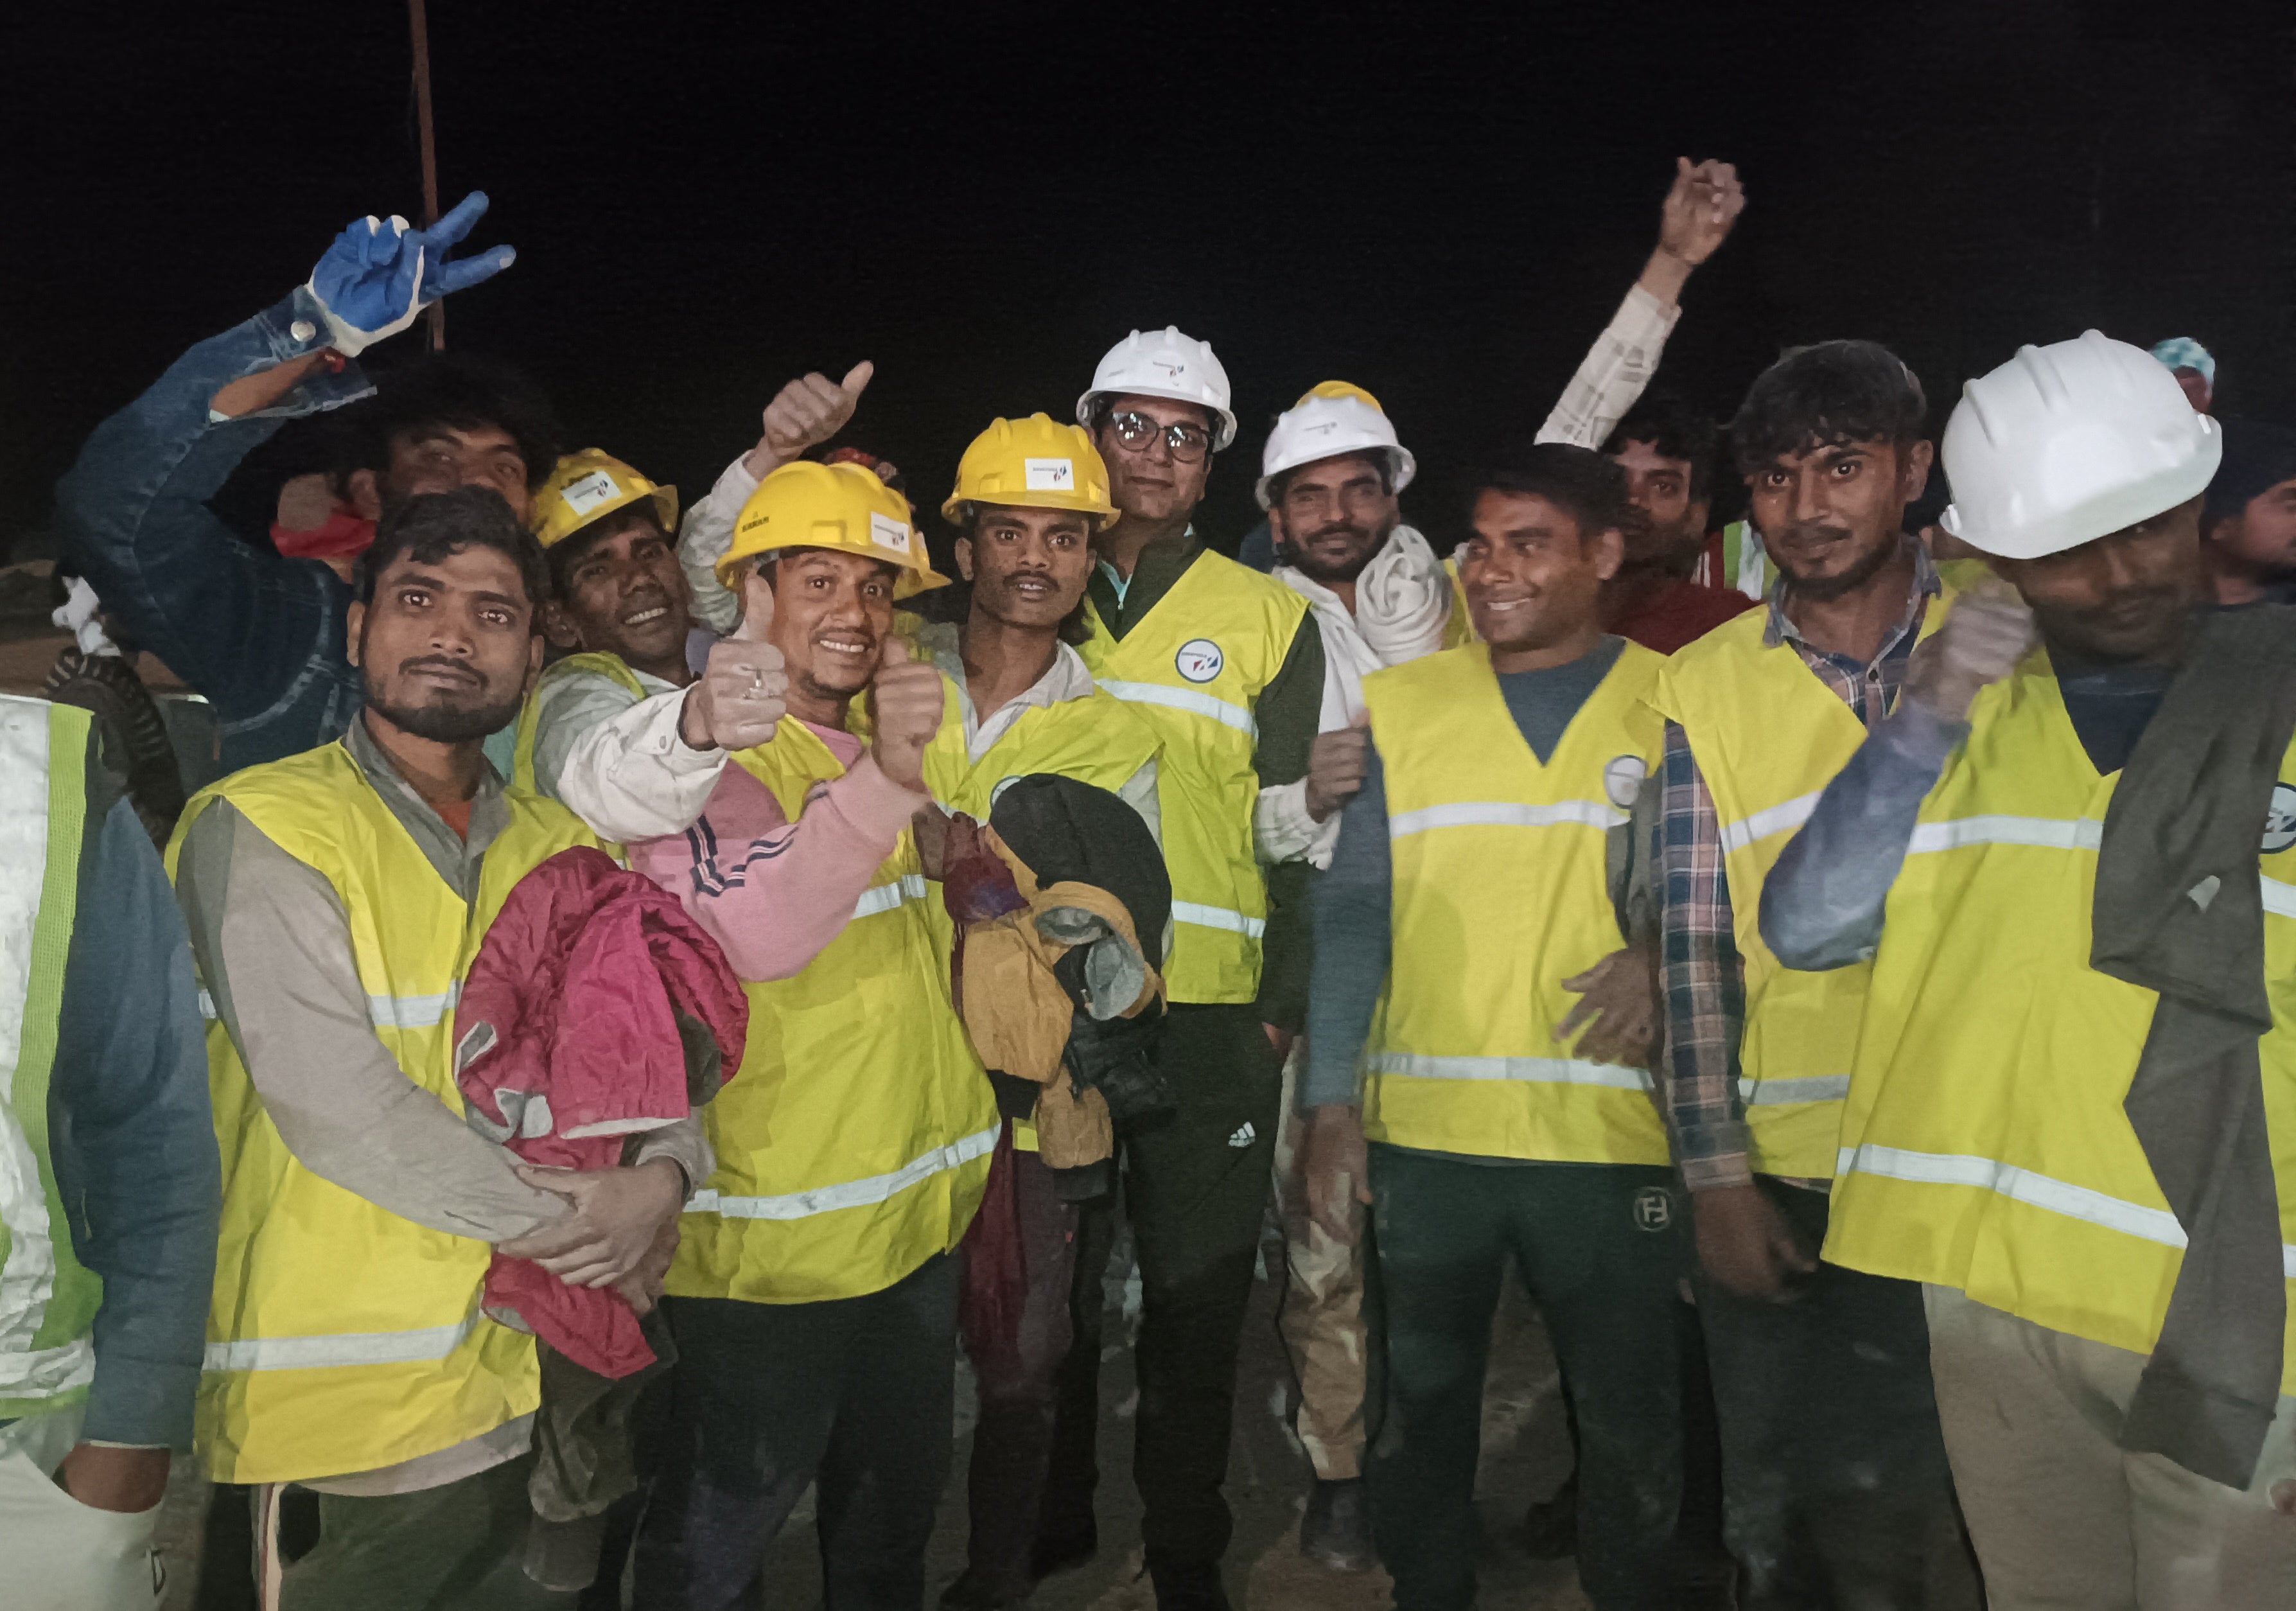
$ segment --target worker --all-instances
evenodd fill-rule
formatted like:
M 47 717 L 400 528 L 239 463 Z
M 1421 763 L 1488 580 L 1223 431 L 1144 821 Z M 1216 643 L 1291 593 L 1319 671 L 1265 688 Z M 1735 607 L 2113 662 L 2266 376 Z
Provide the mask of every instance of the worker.
M 370 346 L 409 327 L 422 307 L 488 279 L 514 259 L 507 246 L 447 259 L 488 206 L 486 195 L 474 192 L 424 231 L 370 217 L 348 226 L 299 287 L 272 308 L 184 353 L 139 399 L 97 427 L 56 490 L 63 547 L 124 628 L 215 706 L 226 771 L 295 753 L 340 736 L 358 706 L 361 684 L 341 633 L 353 588 L 319 558 L 288 559 L 269 544 L 242 541 L 207 505 L 236 467 L 285 422 L 339 408 L 373 391 L 355 360 Z M 437 354 L 391 373 L 376 395 L 340 422 L 360 465 L 344 473 L 350 501 L 365 520 L 408 496 L 465 484 L 493 488 L 522 519 L 530 490 L 545 481 L 557 456 L 549 407 L 525 382 L 488 365 Z
M 1362 677 L 1465 641 L 1472 631 L 1449 576 L 1419 531 L 1403 522 L 1399 499 L 1417 468 L 1375 397 L 1337 380 L 1315 387 L 1276 421 L 1265 446 L 1256 497 L 1267 514 L 1275 577 L 1307 600 L 1316 617 L 1327 662 L 1324 710 L 1310 762 L 1322 794 L 1344 803 L 1362 777 Z M 1332 1568 L 1362 1570 L 1371 1565 L 1370 1529 L 1361 1472 L 1368 1357 L 1363 1328 L 1361 1245 L 1325 1238 L 1307 1212 L 1294 1090 L 1302 1048 L 1295 1044 L 1287 1055 L 1275 1158 L 1276 1196 L 1285 1227 L 1288 1286 L 1280 1319 L 1300 1398 L 1294 1423 L 1316 1475 L 1300 1533 L 1302 1553 Z M 1691 272 L 1726 241 L 1745 203 L 1732 165 L 1682 160 L 1662 205 L 1660 239 L 1636 282 L 1541 428 L 1538 441 L 1602 444 L 1645 386 L 1678 313 L 1679 295 Z M 1295 861 L 1267 869 L 1278 927 L 1269 951 L 1303 973 L 1310 947 L 1289 934 L 1282 915 L 1307 912 L 1307 867 Z M 1566 1482 L 1551 1508 L 1534 1508 L 1533 1532 L 1561 1534 L 1565 1555 L 1576 1495 Z M 1326 817 L 1306 860 L 1327 866 L 1341 818 Z M 1263 1005 L 1299 992 L 1263 989 Z
M 826 1604 L 917 1607 L 923 1597 L 924 1552 L 950 1459 L 958 1286 L 955 1251 L 978 1205 L 1001 1123 L 990 1088 L 950 1001 L 950 939 L 910 822 L 924 808 L 923 751 L 943 723 L 946 683 L 891 634 L 894 601 L 940 585 L 905 501 L 859 464 L 793 462 L 765 476 L 741 514 L 718 577 L 743 603 L 734 637 L 713 650 L 709 675 L 783 673 L 787 711 L 770 742 L 734 748 L 697 818 L 676 833 L 627 845 L 631 867 L 676 894 L 724 948 L 750 1000 L 742 1073 L 705 1112 L 718 1167 L 687 1204 L 666 1303 L 678 1347 L 665 1455 L 636 1546 L 636 1604 L 717 1611 L 741 1602 L 779 1529 L 809 1486 L 816 1486 Z M 865 745 L 855 699 L 869 695 Z
M 1203 547 L 1192 525 L 1215 455 L 1234 438 L 1226 378 L 1210 346 L 1171 330 L 1131 334 L 1103 359 L 1076 412 L 1108 467 L 1119 521 L 1096 533 L 1081 657 L 1101 687 L 1129 705 L 1158 736 L 1160 832 L 1172 885 L 1174 934 L 1165 972 L 1170 1002 L 1157 1060 L 1177 1100 L 1171 1119 L 1119 1139 L 1144 1307 L 1135 1353 L 1142 1389 L 1133 1470 L 1143 1500 L 1146 1566 L 1165 1611 L 1227 1604 L 1218 1569 L 1232 1528 L 1222 1491 L 1234 1418 L 1236 1354 L 1267 1192 L 1281 1067 L 1260 1009 L 1261 934 L 1269 919 L 1260 863 L 1300 859 L 1335 803 L 1310 795 L 1305 778 L 1325 676 L 1321 644 L 1304 602 L 1284 587 Z M 1080 1229 L 1073 1328 L 1035 1566 L 1040 1575 L 1088 1559 L 1098 1545 L 1094 1508 L 1103 1275 L 1112 1239 L 1109 1212 L 1095 1204 Z
M 961 719 L 945 722 L 925 752 L 924 777 L 938 804 L 985 824 L 1005 782 L 1031 774 L 1052 773 L 1103 788 L 1129 803 L 1153 832 L 1158 826 L 1156 734 L 1131 707 L 1095 686 L 1078 653 L 1095 532 L 1117 520 L 1106 466 L 1084 430 L 1039 415 L 995 422 L 966 448 L 942 515 L 960 529 L 954 554 L 968 597 L 954 653 L 941 663 Z M 1031 1555 L 1054 1433 L 1059 1370 L 1072 1341 L 1069 1311 L 1078 1212 L 1037 1151 L 1033 1086 L 999 1073 L 999 1091 L 1013 1088 L 1007 1128 L 1026 1295 L 1003 1336 L 965 1335 L 980 1395 L 970 1467 L 969 1543 L 966 1570 L 945 1592 L 942 1605 L 963 1611 L 1019 1605 L 1032 1590 Z
M 529 522 L 548 563 L 554 596 L 545 611 L 544 633 L 564 655 L 544 670 L 516 725 L 512 777 L 521 786 L 570 803 L 587 822 L 615 816 L 616 763 L 629 743 L 644 744 L 647 733 L 614 721 L 652 695 L 671 695 L 684 714 L 683 690 L 696 679 L 687 654 L 692 620 L 688 595 L 674 548 L 677 494 L 597 449 L 563 456 L 533 500 Z M 650 836 L 617 819 L 621 837 Z M 701 785 L 696 801 L 705 798 L 715 773 Z M 687 722 L 687 736 L 699 738 L 694 722 Z
M 1726 1534 L 1759 1607 L 1836 1602 L 1918 1606 L 1929 1541 L 1951 1502 L 1923 1354 L 1918 1290 L 1817 1260 L 1865 978 L 1862 968 L 1811 975 L 1779 966 L 1757 932 L 1765 875 L 1818 792 L 1896 703 L 1917 642 L 1936 630 L 1948 600 L 1923 546 L 1903 530 L 1906 505 L 1920 494 L 1933 456 L 1919 382 L 1896 357 L 1873 342 L 1832 341 L 1800 349 L 1758 376 L 1730 429 L 1739 468 L 1781 577 L 1764 608 L 1742 613 L 1670 658 L 1650 697 L 1667 722 L 1660 824 L 1670 1114 L 1701 1259 L 1699 1301 L 1724 1451 Z
M 2296 1583 L 2296 1418 L 2285 1249 L 2296 1242 L 2296 1046 L 2286 966 L 2296 867 L 2296 639 L 2283 609 L 2205 612 L 2198 523 L 2221 432 L 2142 350 L 2093 332 L 2018 355 L 1968 385 L 1943 438 L 1956 500 L 1944 523 L 1983 552 L 2018 599 L 1974 592 L 1957 604 L 1892 715 L 1864 740 L 1771 871 L 1760 929 L 1785 965 L 1816 970 L 1873 958 L 1842 1126 L 1827 1260 L 1923 1287 L 1929 1354 L 1952 1473 L 1991 1605 L 2007 1611 L 2074 1605 L 2252 1611 L 2286 1606 Z
M 1631 963 L 1618 908 L 1632 855 L 1628 812 L 1659 752 L 1659 719 L 1643 702 L 1661 658 L 1601 630 L 1600 592 L 1623 560 L 1622 526 L 1633 518 L 1619 467 L 1592 449 L 1546 443 L 1480 480 L 1460 568 L 1478 641 L 1374 674 L 1364 682 L 1370 736 L 1365 781 L 1348 807 L 1331 868 L 1317 886 L 1305 1110 L 1310 1204 L 1327 1235 L 1354 1239 L 1350 1197 L 1369 1206 L 1385 1313 L 1386 1418 L 1372 1451 L 1373 1524 L 1400 1611 L 1472 1604 L 1484 1360 L 1504 1271 L 1520 1270 L 1572 1384 L 1583 1442 L 1580 1580 L 1596 1607 L 1677 1604 L 1671 1555 L 1682 1460 L 1673 1189 L 1664 1128 L 1650 1093 L 1656 1006 L 1648 962 Z
M 1603 448 L 1628 473 L 1629 495 L 1641 517 L 1628 536 L 1627 561 L 1605 593 L 1605 623 L 1609 630 L 1662 653 L 1672 653 L 1752 606 L 1753 599 L 1733 588 L 1706 585 L 1693 579 L 1703 549 L 1719 452 L 1716 423 L 1676 395 L 1644 396 L 1620 421 Z
M 169 855 L 212 1023 L 207 1044 L 226 1185 L 198 1434 L 217 1482 L 303 1485 L 320 1493 L 320 1541 L 284 1570 L 282 1607 L 496 1606 L 517 1588 L 538 1377 L 533 1338 L 485 1316 L 479 1295 L 494 1253 L 530 1258 L 570 1283 L 619 1286 L 636 1307 L 651 1305 L 678 1205 L 707 1160 L 691 1120 L 647 1134 L 626 1167 L 538 1176 L 463 1121 L 455 1075 L 453 1002 L 495 912 L 524 874 L 559 850 L 594 841 L 563 807 L 504 786 L 481 753 L 482 738 L 507 723 L 540 663 L 539 605 L 548 588 L 541 553 L 494 490 L 463 488 L 404 499 L 384 514 L 346 626 L 363 693 L 362 714 L 340 742 L 232 775 L 189 804 Z
M 184 932 L 158 855 L 131 801 L 97 753 L 90 714 L 73 706 L 0 696 L 0 818 L 10 826 L 12 852 L 0 862 L 0 981 L 8 1029 L 0 1121 L 10 1184 L 0 1246 L 0 1536 L 8 1540 L 8 1605 L 29 1611 L 155 1611 L 165 1574 L 155 1559 L 155 1528 L 175 1451 L 189 1451 L 221 1194 L 197 1003 Z
M 2210 414 L 2213 402 L 2213 390 L 2217 369 L 2216 360 L 2207 349 L 2191 337 L 2176 337 L 2161 340 L 2151 349 L 2151 357 L 2169 369 L 2193 408 L 2202 414 Z
M 2296 431 L 2265 422 L 2238 417 L 2222 422 L 2223 456 L 2208 489 L 2201 521 L 2202 556 L 2212 587 L 2214 603 L 2223 608 L 2239 608 L 2258 603 L 2296 603 Z

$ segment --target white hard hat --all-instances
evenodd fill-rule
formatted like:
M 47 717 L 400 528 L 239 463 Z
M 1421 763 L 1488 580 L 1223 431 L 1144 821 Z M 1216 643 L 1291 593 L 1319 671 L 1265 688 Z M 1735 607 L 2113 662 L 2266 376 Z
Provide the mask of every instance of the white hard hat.
M 1214 415 L 1214 451 L 1225 450 L 1237 433 L 1227 375 L 1210 346 L 1169 325 L 1160 332 L 1134 331 L 1102 358 L 1089 389 L 1078 399 L 1077 422 L 1090 428 L 1095 406 L 1101 399 L 1127 394 L 1162 398 L 1201 406 Z
M 1956 500 L 1939 517 L 1943 529 L 1990 555 L 2034 559 L 2070 549 L 2159 514 L 2204 492 L 2222 456 L 2222 435 L 2216 421 L 2194 411 L 2169 371 L 2140 349 L 2090 330 L 2076 340 L 2021 348 L 2012 360 L 1967 384 L 1942 436 L 1943 464 Z
M 1415 475 L 1415 458 L 1400 444 L 1392 424 L 1371 394 L 1345 382 L 1325 382 L 1313 389 L 1277 419 L 1263 449 L 1262 473 L 1254 490 L 1263 510 L 1271 507 L 1271 481 L 1283 472 L 1323 459 L 1350 454 L 1380 454 L 1388 463 L 1392 491 L 1401 492 Z

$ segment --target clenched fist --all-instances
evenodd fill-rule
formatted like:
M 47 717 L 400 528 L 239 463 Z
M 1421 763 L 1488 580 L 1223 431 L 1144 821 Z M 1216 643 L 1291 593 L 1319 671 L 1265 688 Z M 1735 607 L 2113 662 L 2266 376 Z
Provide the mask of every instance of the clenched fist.
M 1366 775 L 1369 744 L 1368 728 L 1361 718 L 1350 727 L 1317 735 L 1312 744 L 1306 793 L 1306 808 L 1312 820 L 1322 822 L 1344 806 L 1360 789 Z
M 761 439 L 745 460 L 746 468 L 758 479 L 798 458 L 808 448 L 829 440 L 851 420 L 860 397 L 873 375 L 873 363 L 865 359 L 853 367 L 840 382 L 815 372 L 786 384 L 763 412 Z
M 1917 648 L 1909 665 L 1905 693 L 1943 720 L 1964 721 L 1979 691 L 2009 675 L 2031 648 L 2036 637 L 2030 609 L 2004 582 L 1990 578 L 1960 596 L 1933 637 Z
M 754 572 L 743 582 L 743 616 L 732 635 L 712 645 L 703 674 L 687 691 L 679 722 L 680 738 L 690 749 L 738 751 L 770 741 L 784 711 L 788 681 L 782 652 L 767 640 L 772 621 L 773 598 L 769 583 Z
M 873 679 L 869 695 L 874 736 L 871 751 L 881 770 L 890 779 L 914 792 L 923 793 L 922 754 L 942 721 L 945 698 L 941 676 L 932 665 L 911 660 L 907 643 L 896 636 L 883 639 L 880 666 Z

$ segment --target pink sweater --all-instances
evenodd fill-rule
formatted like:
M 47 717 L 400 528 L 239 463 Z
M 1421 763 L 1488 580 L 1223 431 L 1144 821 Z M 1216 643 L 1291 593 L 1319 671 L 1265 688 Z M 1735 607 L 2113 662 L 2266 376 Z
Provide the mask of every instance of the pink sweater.
M 700 818 L 683 833 L 627 845 L 630 867 L 671 892 L 719 943 L 740 979 L 757 982 L 795 976 L 836 938 L 926 795 L 910 792 L 884 776 L 857 738 L 845 731 L 807 724 L 849 770 L 840 778 L 816 786 L 792 825 L 768 788 L 738 764 L 726 764 Z

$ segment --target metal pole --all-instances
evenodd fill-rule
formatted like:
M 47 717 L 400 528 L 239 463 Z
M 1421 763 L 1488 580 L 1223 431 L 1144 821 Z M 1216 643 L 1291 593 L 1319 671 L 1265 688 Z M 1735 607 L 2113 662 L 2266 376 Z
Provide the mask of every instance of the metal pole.
M 419 136 L 423 199 L 422 222 L 425 229 L 436 223 L 439 214 L 439 193 L 433 127 L 425 0 L 408 0 L 413 50 L 413 73 Z M 430 349 L 443 351 L 445 342 L 443 299 L 432 301 L 427 309 Z

